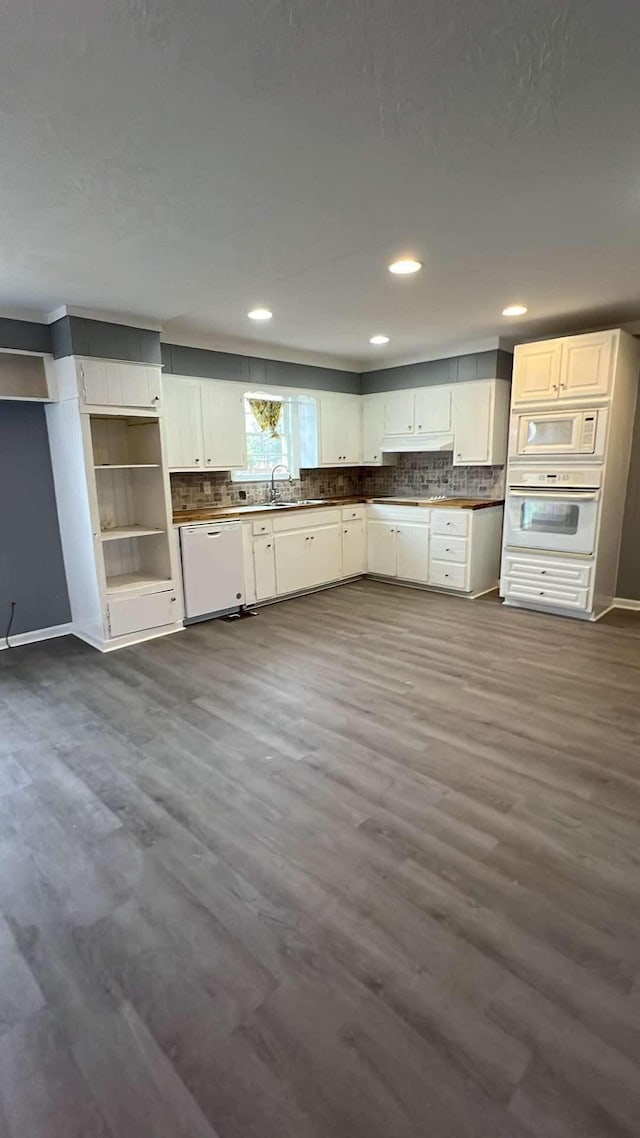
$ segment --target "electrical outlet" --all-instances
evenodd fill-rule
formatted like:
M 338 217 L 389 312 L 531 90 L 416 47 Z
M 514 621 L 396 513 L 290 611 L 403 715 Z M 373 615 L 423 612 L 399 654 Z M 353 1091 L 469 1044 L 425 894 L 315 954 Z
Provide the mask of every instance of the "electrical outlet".
M 208 493 L 207 494 L 211 492 L 211 482 L 207 480 L 203 482 L 203 489 L 204 493 Z

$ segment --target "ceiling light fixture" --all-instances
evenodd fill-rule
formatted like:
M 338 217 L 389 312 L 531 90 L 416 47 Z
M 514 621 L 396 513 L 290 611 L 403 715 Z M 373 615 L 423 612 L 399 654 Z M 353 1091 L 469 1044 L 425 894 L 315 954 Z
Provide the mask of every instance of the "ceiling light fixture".
M 505 307 L 502 311 L 502 316 L 511 317 L 520 316 L 526 314 L 528 310 L 526 306 L 519 304 L 515 304 Z
M 402 259 L 392 263 L 388 266 L 390 273 L 397 275 L 410 275 L 418 272 L 422 267 L 422 263 L 413 259 Z
M 383 334 L 378 334 L 370 338 L 369 342 L 373 345 L 384 345 L 389 343 L 390 338 Z
M 271 311 L 265 308 L 260 307 L 249 311 L 248 316 L 251 320 L 262 321 L 267 321 L 271 319 L 273 315 Z

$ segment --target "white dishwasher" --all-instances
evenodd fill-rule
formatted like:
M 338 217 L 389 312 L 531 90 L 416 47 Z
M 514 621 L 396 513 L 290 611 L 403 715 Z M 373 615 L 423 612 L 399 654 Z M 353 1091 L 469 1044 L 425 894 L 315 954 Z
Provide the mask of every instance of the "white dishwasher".
M 222 615 L 238 610 L 245 603 L 244 584 L 242 523 L 238 521 L 224 521 L 180 526 L 180 538 L 186 622 Z

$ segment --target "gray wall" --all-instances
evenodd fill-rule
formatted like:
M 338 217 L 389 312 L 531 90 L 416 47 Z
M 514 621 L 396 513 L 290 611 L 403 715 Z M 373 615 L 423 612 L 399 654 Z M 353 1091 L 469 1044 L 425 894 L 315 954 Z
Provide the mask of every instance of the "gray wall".
M 5 318 L 0 318 L 0 345 L 5 348 L 28 351 L 41 352 L 51 352 L 51 339 L 49 325 Z
M 9 618 L 11 600 L 17 603 L 12 633 L 17 634 L 69 622 L 70 612 L 59 532 L 44 407 L 40 404 L 0 402 L 0 638 L 4 637 Z
M 65 316 L 51 325 L 51 349 L 56 359 L 72 354 L 99 357 L 109 359 L 156 364 L 161 363 L 160 336 L 157 331 L 73 316 Z
M 371 372 L 366 372 L 361 375 L 361 393 L 366 394 L 391 390 L 481 379 L 498 378 L 511 379 L 513 362 L 513 355 L 500 349 L 399 366 Z
M 269 385 L 289 387 L 304 387 L 315 389 L 360 394 L 360 375 L 342 370 L 207 350 L 163 343 L 161 348 L 164 373 L 246 382 L 253 385 Z

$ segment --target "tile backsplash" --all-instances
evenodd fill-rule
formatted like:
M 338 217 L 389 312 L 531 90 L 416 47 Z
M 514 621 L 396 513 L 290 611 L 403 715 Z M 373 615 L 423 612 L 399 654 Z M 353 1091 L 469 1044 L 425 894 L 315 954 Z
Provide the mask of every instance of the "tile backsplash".
M 282 499 L 319 498 L 356 496 L 441 495 L 486 498 L 502 498 L 504 494 L 504 466 L 453 467 L 451 453 L 413 453 L 399 456 L 398 465 L 391 467 L 363 467 L 301 470 L 299 479 L 279 484 Z M 269 500 L 269 484 L 262 482 L 233 482 L 226 472 L 171 474 L 171 488 L 174 511 L 198 509 L 212 506 L 263 503 Z

